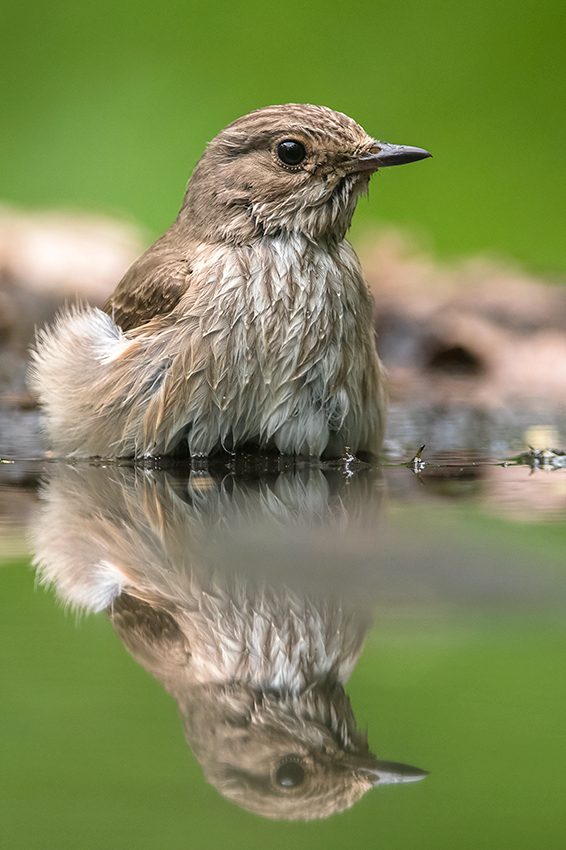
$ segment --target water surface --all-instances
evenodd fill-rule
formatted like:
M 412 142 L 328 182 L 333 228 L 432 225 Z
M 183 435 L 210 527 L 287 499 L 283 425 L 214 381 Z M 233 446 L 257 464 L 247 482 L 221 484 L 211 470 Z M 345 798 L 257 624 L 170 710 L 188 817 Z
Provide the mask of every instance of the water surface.
M 563 846 L 564 748 L 561 726 L 565 694 L 564 517 L 566 509 L 566 472 L 558 458 L 503 465 L 479 454 L 431 455 L 425 468 L 391 465 L 378 470 L 347 462 L 323 467 L 246 459 L 198 471 L 36 462 L 1 465 L 3 619 L 0 643 L 6 687 L 2 696 L 3 832 L 9 847 L 263 847 L 291 842 L 298 847 L 384 846 L 529 848 Z M 279 764 L 304 763 L 304 748 L 323 727 L 336 750 L 322 814 L 351 803 L 345 811 L 322 817 L 299 772 L 289 774 L 298 785 L 282 787 L 274 780 Z M 431 771 L 422 781 L 375 786 L 352 801 L 339 749 L 347 760 L 397 761 Z M 254 707 L 225 711 L 226 681 L 239 700 Z M 269 722 L 245 725 L 258 708 L 272 711 Z M 272 714 L 282 710 L 285 728 L 275 727 Z M 306 692 L 319 698 L 306 705 Z

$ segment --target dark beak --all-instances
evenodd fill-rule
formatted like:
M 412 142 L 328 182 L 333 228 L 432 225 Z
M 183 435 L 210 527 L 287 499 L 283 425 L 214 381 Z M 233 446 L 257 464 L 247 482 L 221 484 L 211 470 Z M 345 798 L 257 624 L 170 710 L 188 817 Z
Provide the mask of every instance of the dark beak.
M 375 787 L 388 784 L 414 782 L 421 780 L 428 775 L 428 771 L 400 763 L 376 760 L 372 755 L 370 758 L 366 757 L 358 758 L 352 761 L 352 766 L 357 773 L 362 775 L 368 779 Z
M 379 168 L 415 162 L 433 155 L 426 150 L 421 148 L 409 146 L 391 144 L 382 142 L 376 142 L 373 153 L 363 154 L 356 159 L 353 165 L 353 170 L 358 171 L 375 171 Z

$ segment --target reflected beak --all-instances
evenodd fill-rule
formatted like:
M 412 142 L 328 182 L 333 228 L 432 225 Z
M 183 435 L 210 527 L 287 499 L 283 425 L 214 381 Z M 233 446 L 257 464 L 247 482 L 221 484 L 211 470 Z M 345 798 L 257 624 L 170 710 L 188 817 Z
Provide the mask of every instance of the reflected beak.
M 415 767 L 395 762 L 381 761 L 375 761 L 371 768 L 366 768 L 358 769 L 358 773 L 363 775 L 370 780 L 375 787 L 387 784 L 414 782 L 421 780 L 427 776 L 429 772 Z
M 394 166 L 418 161 L 432 156 L 431 153 L 424 149 L 416 147 L 392 144 L 376 141 L 375 146 L 370 153 L 362 154 L 353 161 L 352 166 L 352 171 L 369 171 L 373 172 L 382 167 Z

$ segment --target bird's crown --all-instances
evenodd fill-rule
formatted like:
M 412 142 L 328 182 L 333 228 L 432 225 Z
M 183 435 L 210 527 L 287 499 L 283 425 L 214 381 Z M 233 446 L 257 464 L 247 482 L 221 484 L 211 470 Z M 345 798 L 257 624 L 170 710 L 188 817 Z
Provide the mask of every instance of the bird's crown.
M 370 175 L 378 166 L 379 143 L 365 132 L 361 126 L 344 114 L 325 107 L 302 104 L 287 104 L 259 109 L 232 122 L 209 143 L 190 180 L 181 216 L 189 225 L 198 229 L 200 238 L 244 243 L 255 237 L 300 231 L 311 240 L 343 238 L 351 220 L 359 195 L 366 191 Z

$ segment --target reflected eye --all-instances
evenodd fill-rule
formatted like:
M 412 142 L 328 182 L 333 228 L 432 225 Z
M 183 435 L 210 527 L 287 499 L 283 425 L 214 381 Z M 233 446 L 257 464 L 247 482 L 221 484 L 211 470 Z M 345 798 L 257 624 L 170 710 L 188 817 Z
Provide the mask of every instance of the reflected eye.
M 277 784 L 284 788 L 293 788 L 301 784 L 305 778 L 305 768 L 298 762 L 293 760 L 284 763 L 280 765 L 275 774 L 275 780 Z
M 281 142 L 277 147 L 277 154 L 279 158 L 285 165 L 292 166 L 297 166 L 302 163 L 306 156 L 306 150 L 303 144 L 299 141 L 292 139 L 288 139 Z

